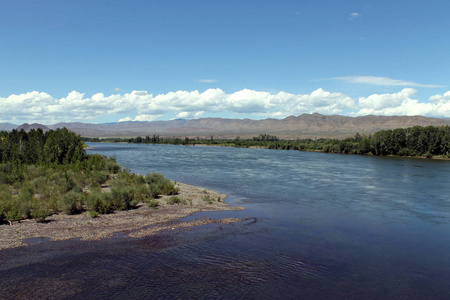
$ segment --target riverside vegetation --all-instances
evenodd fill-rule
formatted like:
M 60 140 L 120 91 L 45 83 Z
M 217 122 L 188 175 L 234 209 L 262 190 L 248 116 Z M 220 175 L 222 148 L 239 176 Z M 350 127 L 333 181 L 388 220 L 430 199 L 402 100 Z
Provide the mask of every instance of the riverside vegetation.
M 40 129 L 32 129 L 28 132 L 22 130 L 4 131 L 0 131 L 0 224 L 9 224 L 25 219 L 35 219 L 39 221 L 45 221 L 47 217 L 55 213 L 78 214 L 86 211 L 92 217 L 110 213 L 116 210 L 127 210 L 135 208 L 139 202 L 146 202 L 152 207 L 158 206 L 158 195 L 175 195 L 179 191 L 173 182 L 158 173 L 151 173 L 144 176 L 132 173 L 127 169 L 122 169 L 114 158 L 96 154 L 88 155 L 80 136 L 64 128 L 45 132 Z
M 385 130 L 379 131 L 369 136 L 357 133 L 354 137 L 343 139 L 312 139 L 282 140 L 275 136 L 266 134 L 261 134 L 257 137 L 250 139 L 242 139 L 238 137 L 234 139 L 214 139 L 213 135 L 209 139 L 201 138 L 191 138 L 187 137 L 181 138 L 163 138 L 157 135 L 127 139 L 113 138 L 106 139 L 90 138 L 85 139 L 86 141 L 103 142 L 120 142 L 158 144 L 191 145 L 205 145 L 239 147 L 256 147 L 272 149 L 294 150 L 307 151 L 316 151 L 328 153 L 356 154 L 365 155 L 388 156 L 388 155 L 399 156 L 422 157 L 433 158 L 431 157 L 450 158 L 450 126 L 434 127 L 436 126 L 416 126 L 409 128 L 399 128 L 391 130 Z

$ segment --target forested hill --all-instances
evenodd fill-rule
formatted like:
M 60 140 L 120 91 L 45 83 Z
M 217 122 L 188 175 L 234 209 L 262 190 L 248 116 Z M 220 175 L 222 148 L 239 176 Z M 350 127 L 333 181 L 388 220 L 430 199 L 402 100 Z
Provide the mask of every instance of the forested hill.
M 419 126 L 450 126 L 450 119 L 442 119 L 417 116 L 373 116 L 351 117 L 335 115 L 324 115 L 316 114 L 304 114 L 297 116 L 291 116 L 284 119 L 268 119 L 260 120 L 240 119 L 206 118 L 190 120 L 184 120 L 180 119 L 167 121 L 139 122 L 125 122 L 102 124 L 78 123 L 62 123 L 51 125 L 31 124 L 23 124 L 18 129 L 41 128 L 45 131 L 64 127 L 84 137 L 118 137 L 127 138 L 139 136 L 156 135 L 163 137 L 186 137 L 193 138 L 198 136 L 204 138 L 212 136 L 218 138 L 233 139 L 237 137 L 250 138 L 262 133 L 278 136 L 283 139 L 324 138 L 344 138 L 353 136 L 357 132 L 363 133 L 367 135 L 383 130 Z M 5 124 L 9 129 L 11 124 Z

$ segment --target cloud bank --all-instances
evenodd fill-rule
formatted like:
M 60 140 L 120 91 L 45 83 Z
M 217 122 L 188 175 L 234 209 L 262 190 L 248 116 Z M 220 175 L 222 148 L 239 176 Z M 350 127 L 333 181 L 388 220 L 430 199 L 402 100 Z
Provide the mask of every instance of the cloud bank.
M 304 113 L 338 114 L 352 116 L 372 115 L 420 115 L 434 117 L 450 117 L 450 91 L 430 97 L 427 101 L 420 101 L 414 97 L 417 92 L 414 88 L 405 88 L 396 93 L 374 94 L 367 97 L 353 98 L 339 92 L 330 92 L 319 88 L 310 94 L 294 94 L 285 92 L 273 93 L 246 89 L 228 94 L 220 89 L 209 89 L 203 92 L 196 91 L 179 91 L 156 95 L 151 94 L 146 91 L 134 91 L 129 93 L 106 96 L 100 92 L 88 98 L 84 93 L 73 91 L 63 98 L 57 99 L 46 93 L 34 91 L 29 93 L 0 98 L 0 122 L 8 122 L 17 124 L 37 122 L 45 124 L 52 124 L 60 122 L 77 121 L 97 122 L 103 118 L 113 116 L 116 121 L 150 121 L 161 119 L 184 118 L 188 119 L 209 116 L 216 116 L 231 115 L 237 118 L 282 118 L 292 115 L 299 115 Z

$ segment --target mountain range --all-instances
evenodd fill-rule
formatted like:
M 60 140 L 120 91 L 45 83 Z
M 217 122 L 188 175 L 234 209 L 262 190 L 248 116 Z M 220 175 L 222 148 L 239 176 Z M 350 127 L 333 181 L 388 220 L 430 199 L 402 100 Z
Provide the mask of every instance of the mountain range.
M 431 118 L 420 116 L 375 116 L 371 115 L 359 117 L 352 117 L 336 115 L 323 115 L 315 113 L 289 117 L 282 119 L 265 119 L 261 120 L 214 118 L 205 118 L 189 120 L 179 119 L 167 121 L 139 122 L 123 122 L 98 124 L 77 122 L 59 123 L 53 125 L 31 124 L 26 123 L 19 126 L 7 123 L 0 123 L 0 130 L 24 129 L 28 131 L 32 128 L 41 128 L 45 131 L 64 127 L 84 137 L 97 137 L 101 138 L 116 137 L 126 138 L 130 137 L 158 135 L 162 137 L 181 137 L 224 138 L 250 138 L 262 134 L 268 134 L 287 139 L 331 137 L 329 138 L 342 138 L 352 136 L 358 133 L 368 135 L 380 130 L 411 127 L 416 125 L 423 126 L 450 126 L 450 119 Z

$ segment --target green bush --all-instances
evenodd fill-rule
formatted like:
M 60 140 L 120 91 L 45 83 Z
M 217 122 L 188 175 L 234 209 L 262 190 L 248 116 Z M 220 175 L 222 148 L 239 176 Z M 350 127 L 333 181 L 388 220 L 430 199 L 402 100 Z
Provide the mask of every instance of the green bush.
M 145 180 L 147 184 L 157 183 L 165 179 L 163 175 L 159 173 L 153 172 L 145 175 Z
M 186 200 L 179 198 L 181 197 L 175 196 L 173 196 L 168 199 L 166 199 L 167 204 L 171 205 L 178 204 L 186 204 Z
M 86 197 L 86 201 L 87 207 L 89 211 L 93 211 L 102 214 L 107 214 L 111 212 L 112 212 L 113 208 L 112 202 L 110 197 L 106 196 L 106 194 L 102 193 L 103 192 L 96 190 L 98 191 L 93 191 Z
M 40 202 L 42 201 L 35 200 L 33 204 L 33 208 L 31 209 L 30 214 L 32 218 L 39 222 L 45 222 L 45 219 L 52 214 L 52 210 L 51 209 L 47 207 L 46 203 Z
M 95 211 L 89 211 L 89 214 L 91 218 L 95 218 L 99 216 L 99 213 Z
M 174 183 L 167 179 L 165 179 L 165 181 L 161 184 L 160 188 L 160 192 L 165 195 L 174 195 L 178 194 L 179 190 L 179 188 L 176 188 L 174 184 Z
M 203 200 L 209 204 L 212 204 L 213 202 L 213 201 L 208 193 L 207 195 L 205 195 L 203 196 Z
M 105 183 L 107 181 L 108 177 L 108 175 L 102 172 L 98 171 L 92 171 L 90 175 L 90 183 L 95 183 L 100 185 Z
M 22 218 L 22 209 L 20 201 L 19 201 L 17 196 L 13 197 L 12 198 L 11 194 L 6 191 L 2 190 L 1 192 L 0 190 L 0 222 L 7 221 L 11 224 L 14 221 L 20 221 Z
M 84 202 L 84 194 L 72 190 L 65 194 L 59 199 L 58 204 L 58 209 L 68 215 L 80 213 L 82 210 Z
M 5 218 L 10 224 L 14 221 L 20 221 L 22 218 L 22 214 L 19 205 L 12 205 L 4 212 L 5 216 Z
M 156 183 L 152 183 L 149 185 L 150 193 L 151 197 L 153 198 L 157 198 L 161 192 L 160 193 L 160 188 Z
M 159 194 L 168 195 L 174 195 L 178 194 L 179 190 L 179 188 L 175 187 L 175 183 L 166 178 L 161 174 L 159 173 L 153 172 L 146 175 L 145 176 L 145 181 L 150 187 L 152 197 L 157 198 Z
M 111 174 L 117 174 L 121 169 L 121 167 L 119 163 L 117 163 L 115 157 L 109 157 L 105 162 L 105 164 L 104 169 L 110 173 Z
M 135 186 L 135 199 L 141 201 L 145 201 L 145 200 L 154 198 L 151 193 L 150 190 L 149 186 L 147 184 L 143 183 Z
M 111 194 L 112 200 L 116 209 L 123 210 L 128 210 L 136 207 L 138 203 L 138 200 L 134 199 L 135 191 L 133 187 L 127 187 L 123 188 L 112 188 L 111 190 Z
M 150 206 L 148 207 L 152 207 L 155 208 L 159 206 L 159 201 L 155 199 L 149 199 L 151 200 L 147 200 L 146 203 Z

